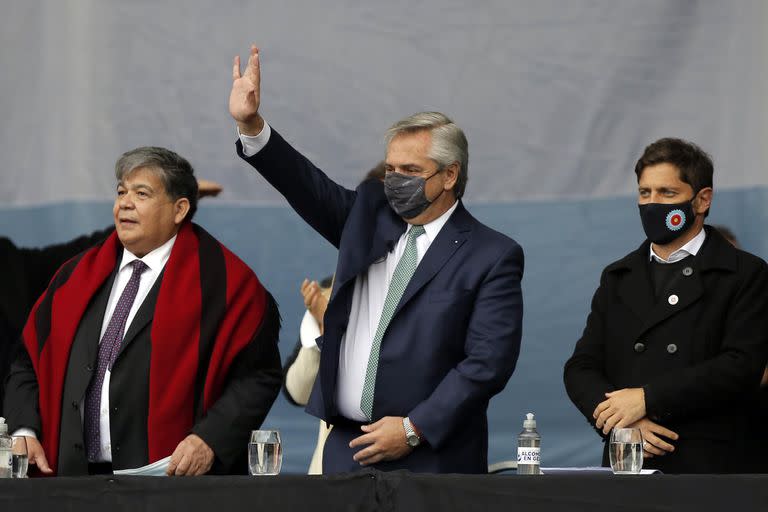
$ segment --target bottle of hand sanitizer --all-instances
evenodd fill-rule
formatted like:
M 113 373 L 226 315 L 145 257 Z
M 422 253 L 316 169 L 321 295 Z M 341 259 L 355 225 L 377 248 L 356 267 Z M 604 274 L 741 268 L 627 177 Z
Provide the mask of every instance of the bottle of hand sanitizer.
M 8 426 L 5 422 L 5 418 L 0 417 L 0 478 L 11 478 L 12 474 L 12 439 L 8 434 Z
M 518 437 L 518 450 L 517 461 L 518 459 L 517 473 L 523 475 L 536 475 L 540 474 L 540 448 L 541 438 L 536 429 L 536 421 L 533 413 L 528 413 L 523 423 L 523 430 Z

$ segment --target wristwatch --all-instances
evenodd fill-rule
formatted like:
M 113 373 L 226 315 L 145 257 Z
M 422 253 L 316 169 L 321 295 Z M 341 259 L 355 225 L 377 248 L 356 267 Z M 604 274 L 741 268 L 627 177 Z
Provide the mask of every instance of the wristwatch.
M 406 444 L 414 448 L 420 445 L 421 441 L 419 436 L 412 425 L 410 419 L 406 416 L 403 420 L 403 426 L 405 431 L 406 437 Z

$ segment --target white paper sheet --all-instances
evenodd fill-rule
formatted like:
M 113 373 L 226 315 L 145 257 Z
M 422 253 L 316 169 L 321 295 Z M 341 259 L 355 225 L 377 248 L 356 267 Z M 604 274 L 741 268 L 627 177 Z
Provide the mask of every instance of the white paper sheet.
M 116 470 L 112 472 L 116 475 L 131 476 L 167 476 L 166 473 L 171 457 L 169 456 L 153 463 L 142 467 L 130 469 Z
M 604 472 L 611 473 L 612 471 L 610 467 L 546 467 L 541 469 L 541 474 L 562 474 L 575 473 L 596 472 L 594 473 Z M 661 470 L 651 469 L 642 469 L 639 474 L 641 475 L 662 474 Z

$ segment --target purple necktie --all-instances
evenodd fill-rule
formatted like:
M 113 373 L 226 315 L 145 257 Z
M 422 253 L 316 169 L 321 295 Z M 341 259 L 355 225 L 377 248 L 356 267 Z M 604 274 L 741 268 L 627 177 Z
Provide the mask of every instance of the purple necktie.
M 133 268 L 133 272 L 120 297 L 99 345 L 98 358 L 96 373 L 92 379 L 86 393 L 84 417 L 85 442 L 89 461 L 94 462 L 100 460 L 100 411 L 102 391 L 106 370 L 111 367 L 120 349 L 125 330 L 126 321 L 137 294 L 142 273 L 149 268 L 145 263 L 137 259 L 130 264 Z

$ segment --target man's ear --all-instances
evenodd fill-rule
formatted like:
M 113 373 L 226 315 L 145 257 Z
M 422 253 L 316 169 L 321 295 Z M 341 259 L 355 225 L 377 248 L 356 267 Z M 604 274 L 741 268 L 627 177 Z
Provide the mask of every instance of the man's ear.
M 454 162 L 446 167 L 445 166 L 443 172 L 445 175 L 446 179 L 444 183 L 444 188 L 447 190 L 453 189 L 455 186 L 458 179 L 459 173 L 459 162 Z
M 693 203 L 694 210 L 697 215 L 703 215 L 711 206 L 713 195 L 713 190 L 710 186 L 699 191 L 694 200 Z
M 183 197 L 176 200 L 174 204 L 174 221 L 176 225 L 180 225 L 186 217 L 190 209 L 190 204 L 188 198 Z

